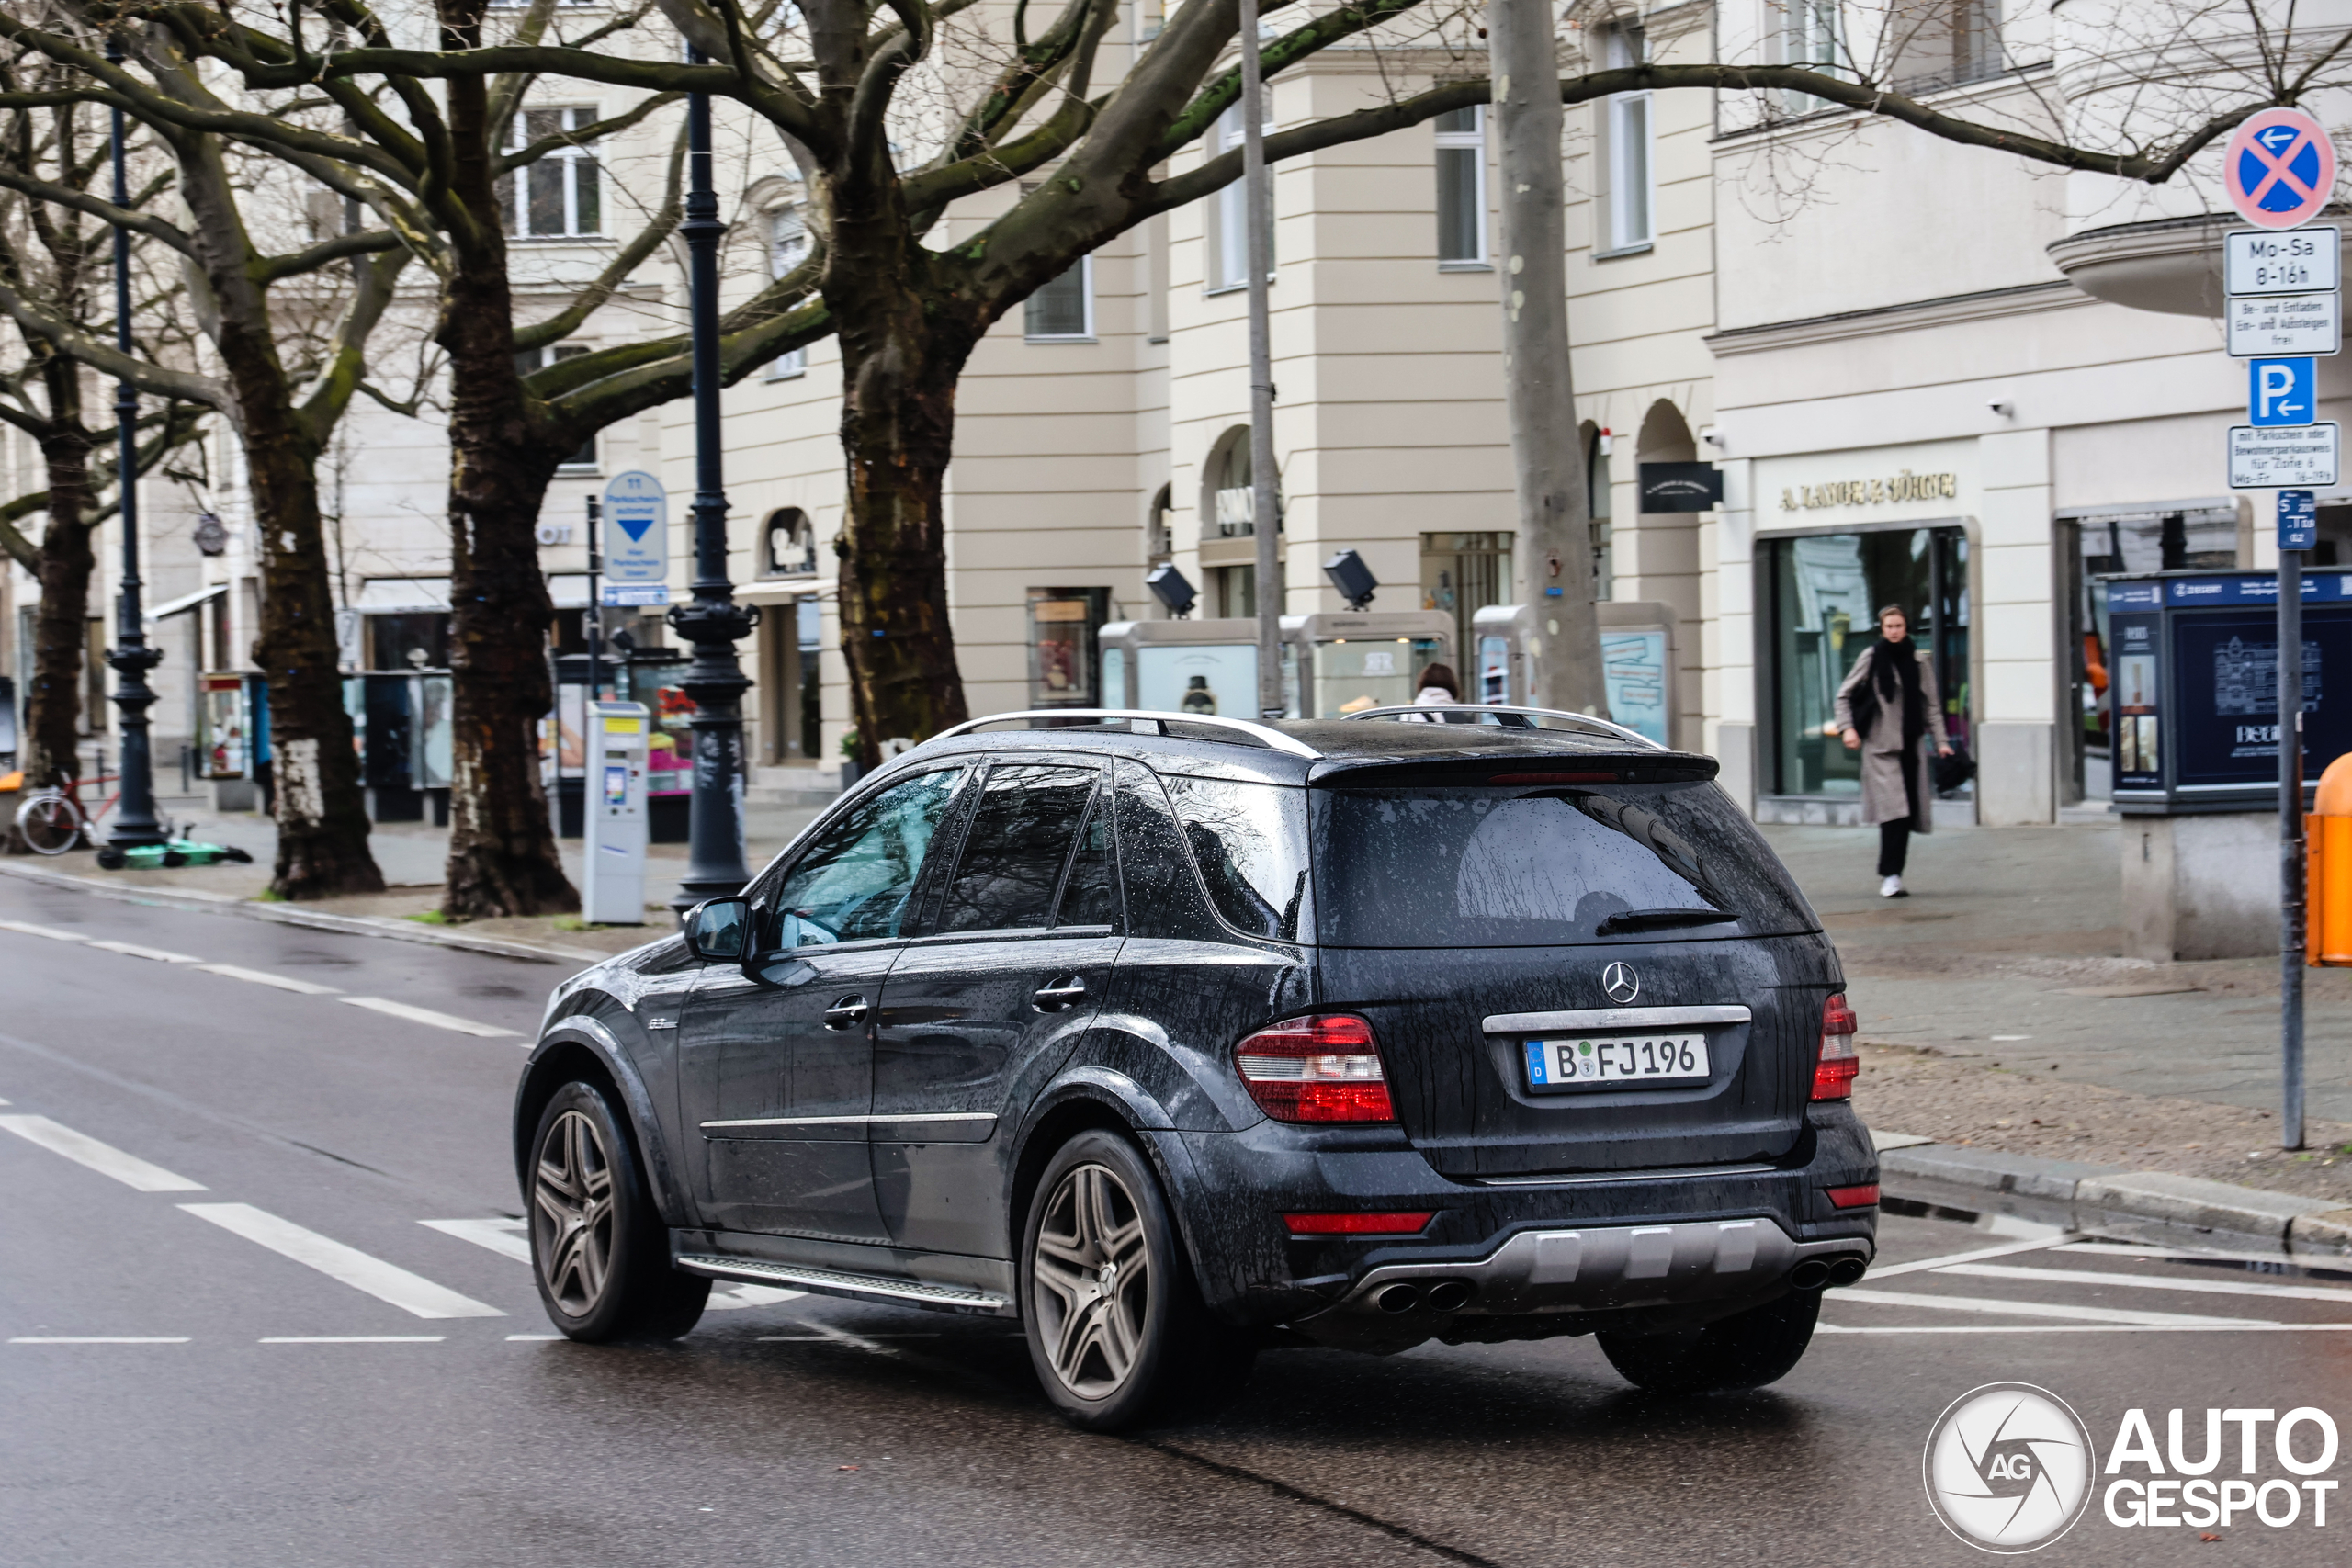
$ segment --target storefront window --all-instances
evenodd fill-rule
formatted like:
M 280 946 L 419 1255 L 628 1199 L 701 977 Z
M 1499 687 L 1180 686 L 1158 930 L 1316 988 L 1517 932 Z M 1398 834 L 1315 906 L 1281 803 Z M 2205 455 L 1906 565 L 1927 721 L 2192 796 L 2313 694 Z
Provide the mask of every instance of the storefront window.
M 1096 636 L 1107 615 L 1108 588 L 1033 588 L 1028 591 L 1031 676 L 1030 703 L 1034 708 L 1097 706 L 1102 705 Z
M 1474 617 L 1477 610 L 1507 602 L 1511 589 L 1511 533 L 1506 530 L 1451 533 L 1424 533 L 1421 536 L 1421 609 L 1444 611 L 1455 618 L 1457 648 L 1472 645 Z
M 1972 613 L 1967 583 L 1968 543 L 1962 528 L 1942 527 L 1808 536 L 1763 541 L 1770 581 L 1774 749 L 1773 793 L 1796 795 L 1860 796 L 1859 756 L 1846 750 L 1834 727 L 1836 692 L 1860 656 L 1878 640 L 1874 616 L 1879 606 L 1896 604 L 1909 612 L 1912 638 L 1933 655 L 1947 728 L 1955 743 L 1971 743 L 1969 671 Z

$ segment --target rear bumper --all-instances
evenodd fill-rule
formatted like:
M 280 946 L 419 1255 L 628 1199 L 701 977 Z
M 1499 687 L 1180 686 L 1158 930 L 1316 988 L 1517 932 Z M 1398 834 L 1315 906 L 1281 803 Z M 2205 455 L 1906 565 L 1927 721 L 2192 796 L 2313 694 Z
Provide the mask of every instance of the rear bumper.
M 1845 1104 L 1815 1105 L 1794 1147 L 1783 1159 L 1739 1166 L 1476 1183 L 1442 1178 L 1415 1151 L 1367 1131 L 1342 1134 L 1265 1123 L 1234 1134 L 1159 1134 L 1184 1145 L 1179 1201 L 1204 1294 L 1213 1309 L 1234 1323 L 1288 1325 L 1331 1344 L 1410 1343 L 1434 1336 L 1479 1338 L 1702 1321 L 1772 1299 L 1815 1283 L 1837 1262 L 1866 1264 L 1875 1253 L 1875 1208 L 1838 1210 L 1826 1190 L 1876 1181 L 1877 1161 L 1866 1131 Z M 1286 1213 L 1428 1211 L 1435 1217 L 1410 1238 L 1290 1237 Z

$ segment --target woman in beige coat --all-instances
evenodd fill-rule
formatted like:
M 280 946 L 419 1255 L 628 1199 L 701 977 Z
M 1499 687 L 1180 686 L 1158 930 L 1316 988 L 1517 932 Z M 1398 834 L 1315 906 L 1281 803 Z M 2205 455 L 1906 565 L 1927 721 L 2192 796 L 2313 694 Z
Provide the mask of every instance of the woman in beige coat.
M 1881 640 L 1858 660 L 1836 695 L 1835 722 L 1848 750 L 1860 751 L 1862 818 L 1880 827 L 1881 845 L 1878 864 L 1882 897 L 1907 897 L 1902 879 L 1910 833 L 1931 831 L 1932 776 L 1920 740 L 1932 735 L 1937 756 L 1951 755 L 1931 658 L 1908 642 L 1906 612 L 1890 604 L 1877 612 Z

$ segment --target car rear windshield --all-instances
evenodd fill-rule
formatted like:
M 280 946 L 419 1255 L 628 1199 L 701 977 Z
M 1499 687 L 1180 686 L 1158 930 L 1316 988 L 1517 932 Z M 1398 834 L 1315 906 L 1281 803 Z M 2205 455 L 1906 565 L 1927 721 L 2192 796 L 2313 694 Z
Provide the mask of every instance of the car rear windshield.
M 1817 930 L 1810 908 L 1753 826 L 1713 783 L 1688 782 L 1527 789 L 1487 787 L 1317 788 L 1308 791 L 1318 942 L 1348 947 L 1466 947 L 1551 945 L 1619 940 L 1692 940 Z

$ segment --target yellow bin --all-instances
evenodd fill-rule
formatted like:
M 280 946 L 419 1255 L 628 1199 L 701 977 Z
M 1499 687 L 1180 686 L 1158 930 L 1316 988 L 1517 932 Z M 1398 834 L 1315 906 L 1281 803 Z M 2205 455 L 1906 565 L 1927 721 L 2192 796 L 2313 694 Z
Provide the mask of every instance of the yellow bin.
M 2307 963 L 2312 965 L 2352 965 L 2352 753 L 2335 760 L 2323 773 L 2317 786 L 2313 811 L 2306 817 L 2307 875 Z

